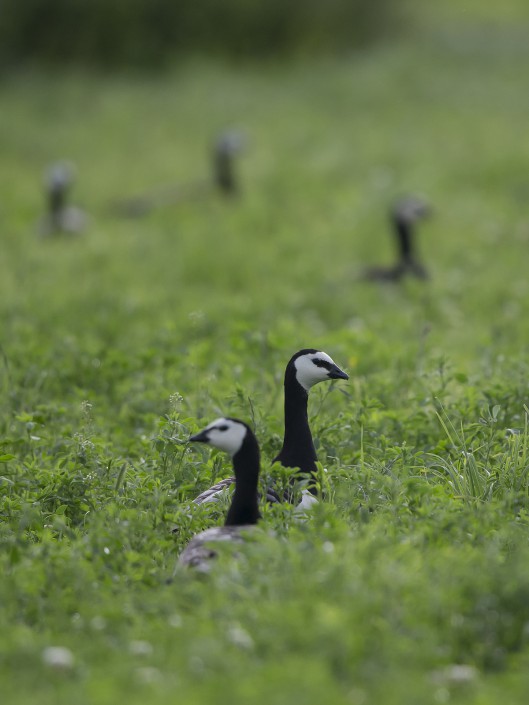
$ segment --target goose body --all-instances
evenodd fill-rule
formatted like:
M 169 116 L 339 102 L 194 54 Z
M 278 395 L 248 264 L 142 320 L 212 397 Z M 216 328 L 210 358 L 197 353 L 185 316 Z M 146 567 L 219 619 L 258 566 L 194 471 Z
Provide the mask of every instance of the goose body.
M 228 496 L 235 483 L 235 477 L 229 477 L 221 480 L 203 492 L 192 501 L 197 504 L 201 504 L 218 501 L 224 496 Z M 270 487 L 266 489 L 266 501 L 270 503 L 280 502 L 280 498 L 273 488 Z
M 416 197 L 407 197 L 396 202 L 390 212 L 390 217 L 397 247 L 397 260 L 394 265 L 387 267 L 373 267 L 367 271 L 366 278 L 372 281 L 398 281 L 408 274 L 420 279 L 428 279 L 428 273 L 425 267 L 419 260 L 416 252 L 415 241 L 415 233 L 416 225 L 419 221 L 428 217 L 431 213 L 431 207 L 424 201 Z
M 247 424 L 236 419 L 227 417 L 218 419 L 210 424 L 201 432 L 191 437 L 189 441 L 206 443 L 227 452 L 232 458 L 234 473 L 234 490 L 224 526 L 211 528 L 193 537 L 179 557 L 179 564 L 204 570 L 208 570 L 208 561 L 216 556 L 215 543 L 236 542 L 244 541 L 241 532 L 252 528 L 260 518 L 257 493 L 260 462 L 260 456 L 258 444 L 254 434 Z
M 209 569 L 209 561 L 217 557 L 219 547 L 223 542 L 242 543 L 244 540 L 241 534 L 241 528 L 234 526 L 222 526 L 220 527 L 213 527 L 202 532 L 193 537 L 179 557 L 179 563 L 205 572 Z
M 302 349 L 293 355 L 286 367 L 284 381 L 284 438 L 282 447 L 279 453 L 273 460 L 288 468 L 298 468 L 301 476 L 311 479 L 315 477 L 317 457 L 308 419 L 308 395 L 311 388 L 319 382 L 334 379 L 348 379 L 348 375 L 339 368 L 327 353 L 313 349 Z M 223 480 L 199 495 L 193 502 L 200 504 L 218 500 L 220 494 L 236 482 L 234 477 Z M 302 505 L 307 508 L 314 500 L 315 489 L 312 487 L 303 492 Z M 272 488 L 267 488 L 267 501 L 279 501 L 279 497 Z

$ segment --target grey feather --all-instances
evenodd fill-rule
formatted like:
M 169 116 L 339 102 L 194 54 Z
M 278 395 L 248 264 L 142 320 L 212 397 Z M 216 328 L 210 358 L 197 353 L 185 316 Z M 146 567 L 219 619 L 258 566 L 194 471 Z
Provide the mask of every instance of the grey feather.
M 244 541 L 241 531 L 247 531 L 255 527 L 250 526 L 229 526 L 215 527 L 208 529 L 193 537 L 179 557 L 178 563 L 183 566 L 189 566 L 203 572 L 208 572 L 211 567 L 211 559 L 216 558 L 219 550 L 215 550 L 215 544 L 222 544 L 228 542 L 243 543 Z

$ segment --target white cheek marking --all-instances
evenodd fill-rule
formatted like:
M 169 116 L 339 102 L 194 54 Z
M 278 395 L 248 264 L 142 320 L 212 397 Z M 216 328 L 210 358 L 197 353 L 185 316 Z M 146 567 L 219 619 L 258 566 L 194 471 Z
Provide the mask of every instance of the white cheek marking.
M 300 357 L 295 360 L 296 378 L 303 388 L 308 392 L 310 388 L 319 382 L 329 379 L 327 369 L 323 367 L 318 367 L 312 360 L 317 359 L 323 360 L 331 364 L 335 364 L 330 356 L 323 352 L 316 353 L 309 353 Z
M 209 444 L 228 453 L 233 456 L 240 450 L 246 434 L 246 428 L 241 424 L 224 418 L 220 418 L 213 422 L 207 427 L 208 433 Z M 228 430 L 222 431 L 218 430 L 217 426 L 228 426 Z

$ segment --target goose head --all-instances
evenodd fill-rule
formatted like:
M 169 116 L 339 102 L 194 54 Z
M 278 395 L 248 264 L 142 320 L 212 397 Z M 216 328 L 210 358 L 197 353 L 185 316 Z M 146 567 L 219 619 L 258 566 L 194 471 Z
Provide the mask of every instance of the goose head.
M 238 453 L 242 446 L 249 432 L 249 428 L 244 422 L 228 417 L 221 417 L 211 423 L 200 432 L 190 437 L 190 442 L 198 442 L 205 443 L 226 452 L 232 457 Z
M 432 213 L 432 209 L 429 203 L 424 199 L 414 196 L 409 196 L 400 199 L 394 204 L 391 210 L 391 217 L 395 223 L 410 227 L 419 221 L 430 217 Z
M 307 392 L 316 384 L 323 381 L 335 379 L 342 379 L 346 380 L 350 378 L 344 371 L 339 368 L 327 353 L 313 349 L 302 349 L 295 354 L 288 363 L 286 371 L 285 382 L 289 377 L 293 376 L 302 388 Z
M 217 155 L 232 156 L 242 152 L 246 144 L 246 136 L 242 131 L 234 129 L 227 130 L 220 134 L 217 139 L 214 146 L 214 150 Z

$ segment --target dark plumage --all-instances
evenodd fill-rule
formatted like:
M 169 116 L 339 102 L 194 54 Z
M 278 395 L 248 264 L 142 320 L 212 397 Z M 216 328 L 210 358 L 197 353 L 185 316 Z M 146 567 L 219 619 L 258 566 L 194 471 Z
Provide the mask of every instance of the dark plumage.
M 420 279 L 428 279 L 427 271 L 418 258 L 415 245 L 415 226 L 421 220 L 431 216 L 431 207 L 424 201 L 415 197 L 407 197 L 396 202 L 390 212 L 390 216 L 397 247 L 397 260 L 394 265 L 387 267 L 373 267 L 366 272 L 366 278 L 372 281 L 398 281 L 406 275 L 410 275 Z

